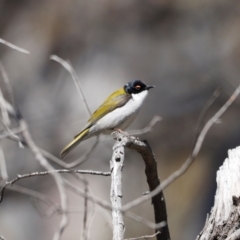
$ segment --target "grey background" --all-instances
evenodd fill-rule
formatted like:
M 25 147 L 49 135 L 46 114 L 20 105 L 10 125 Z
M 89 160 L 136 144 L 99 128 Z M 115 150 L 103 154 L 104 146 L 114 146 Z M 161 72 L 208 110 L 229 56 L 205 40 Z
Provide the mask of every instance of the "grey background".
M 81 82 L 88 104 L 93 112 L 109 94 L 131 80 L 140 79 L 157 87 L 151 91 L 138 117 L 129 129 L 139 129 L 147 125 L 154 115 L 159 115 L 164 119 L 155 126 L 153 131 L 142 136 L 141 139 L 148 139 L 157 157 L 160 177 L 164 179 L 181 165 L 189 154 L 198 118 L 202 109 L 216 88 L 221 87 L 221 94 L 210 110 L 208 116 L 212 116 L 223 104 L 239 84 L 240 40 L 240 6 L 237 0 L 222 1 L 154 0 L 147 1 L 135 0 L 112 1 L 106 0 L 49 0 L 33 1 L 1 0 L 0 5 L 0 37 L 29 50 L 31 54 L 25 55 L 0 45 L 0 59 L 9 76 L 19 108 L 29 124 L 30 130 L 37 145 L 58 156 L 61 149 L 86 123 L 88 115 L 69 75 L 58 63 L 49 60 L 50 55 L 55 54 L 71 62 Z M 227 149 L 239 146 L 239 99 L 236 101 L 221 119 L 221 123 L 214 125 L 208 134 L 198 157 L 187 173 L 165 190 L 170 230 L 172 239 L 190 240 L 195 238 L 202 228 L 214 200 L 216 171 L 227 156 Z M 7 191 L 4 200 L 0 205 L 0 234 L 7 239 L 51 239 L 60 219 L 57 215 L 47 219 L 40 216 L 26 196 Z M 143 163 L 138 154 L 132 151 L 127 151 L 123 183 L 124 195 L 123 199 L 125 203 L 139 196 L 147 190 Z M 2 141 L 10 179 L 20 174 L 42 169 L 28 151 L 19 149 L 17 143 L 6 139 Z M 89 161 L 79 168 L 108 171 L 113 139 L 102 141 L 90 157 Z M 80 239 L 81 231 L 83 203 L 82 199 L 69 192 L 70 203 L 78 212 L 70 215 L 71 222 L 62 239 Z M 37 177 L 18 182 L 23 186 L 37 190 L 59 201 L 59 197 L 55 185 L 50 177 Z M 102 213 L 97 212 L 92 223 L 91 239 L 111 239 L 111 230 L 104 219 Z M 109 200 L 110 179 L 87 175 L 93 193 L 105 200 Z M 126 237 L 133 237 L 153 233 L 151 229 L 126 219 Z M 153 221 L 153 212 L 150 201 L 134 209 L 135 212 Z M 70 162 L 83 154 L 94 140 L 89 140 L 80 145 L 65 161 Z M 0 77 L 2 89 L 4 89 L 2 76 Z

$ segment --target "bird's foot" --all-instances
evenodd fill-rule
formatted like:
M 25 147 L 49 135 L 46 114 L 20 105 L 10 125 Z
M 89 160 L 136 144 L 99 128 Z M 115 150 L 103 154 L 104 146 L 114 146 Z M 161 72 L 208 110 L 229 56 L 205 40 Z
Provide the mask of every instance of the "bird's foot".
M 122 130 L 118 128 L 114 128 L 114 131 L 116 131 L 123 134 L 123 135 L 128 136 L 129 136 L 129 133 L 125 132 Z

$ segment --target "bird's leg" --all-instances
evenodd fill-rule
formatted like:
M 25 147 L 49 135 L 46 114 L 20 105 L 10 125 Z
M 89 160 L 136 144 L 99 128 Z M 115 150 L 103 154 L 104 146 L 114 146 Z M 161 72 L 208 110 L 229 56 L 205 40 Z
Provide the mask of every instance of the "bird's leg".
M 116 131 L 123 134 L 123 135 L 128 136 L 130 135 L 126 132 L 125 132 L 119 128 L 114 128 L 114 131 Z

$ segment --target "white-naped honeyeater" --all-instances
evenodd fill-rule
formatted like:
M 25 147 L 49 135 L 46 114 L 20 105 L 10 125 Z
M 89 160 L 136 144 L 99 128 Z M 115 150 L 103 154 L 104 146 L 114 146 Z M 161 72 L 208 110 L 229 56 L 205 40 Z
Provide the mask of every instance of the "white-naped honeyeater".
M 115 130 L 123 130 L 127 128 L 133 121 L 136 117 L 145 99 L 148 94 L 148 90 L 155 87 L 151 85 L 147 85 L 140 80 L 133 80 L 118 90 L 112 93 L 103 103 L 92 115 L 88 121 L 86 125 L 74 138 L 69 144 L 64 147 L 60 154 L 61 158 L 63 158 L 74 148 L 81 142 L 93 136 L 97 136 L 100 134 L 111 134 Z

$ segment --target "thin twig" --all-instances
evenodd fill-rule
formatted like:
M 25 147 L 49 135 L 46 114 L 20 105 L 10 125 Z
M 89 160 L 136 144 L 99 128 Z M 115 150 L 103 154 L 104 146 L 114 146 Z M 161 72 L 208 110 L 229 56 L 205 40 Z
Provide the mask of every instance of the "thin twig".
M 161 228 L 165 226 L 167 225 L 165 224 L 167 223 L 163 222 L 156 224 L 148 220 L 133 213 L 129 211 L 126 211 L 122 213 L 127 217 L 134 220 L 135 221 L 143 224 L 150 228 L 155 229 Z M 87 196 L 88 200 L 89 200 L 101 207 L 105 209 L 111 210 L 113 209 L 111 204 L 104 200 L 92 195 L 93 194 L 87 193 Z M 74 193 L 80 196 L 85 197 L 85 191 L 77 187 L 69 181 L 65 179 L 64 178 L 64 183 L 67 185 L 68 189 L 69 190 L 70 190 Z
M 55 173 L 72 173 L 87 174 L 105 176 L 110 176 L 111 174 L 111 172 L 103 172 L 90 170 L 86 170 L 68 169 L 53 169 L 53 170 L 38 172 L 34 172 L 20 175 L 20 174 L 14 179 L 10 181 L 7 181 L 0 191 L 0 202 L 2 201 L 5 189 L 10 185 L 12 185 L 18 181 L 22 179 L 32 177 L 39 176 L 43 176 Z
M 86 231 L 86 240 L 90 239 L 91 230 L 91 226 L 92 227 L 96 212 L 96 204 L 93 203 L 93 209 L 92 213 L 88 219 L 86 226 L 85 233 Z M 108 220 L 105 215 L 103 218 L 109 225 Z M 110 229 L 112 227 L 111 225 Z M 89 215 L 89 210 L 88 213 Z
M 157 122 L 161 121 L 163 119 L 159 116 L 154 116 L 150 122 L 145 127 L 141 129 L 132 130 L 128 131 L 128 134 L 131 135 L 139 135 L 144 134 L 148 132 L 151 132 L 152 131 L 154 126 L 155 126 Z M 106 136 L 101 140 L 105 140 L 112 139 L 112 136 Z
M 72 78 L 79 93 L 81 97 L 83 102 L 84 102 L 85 107 L 89 115 L 90 116 L 91 116 L 91 112 L 85 97 L 83 92 L 81 84 L 74 69 L 73 68 L 70 63 L 64 60 L 56 55 L 52 55 L 51 54 L 50 59 L 55 61 L 59 63 L 70 73 Z
M 0 240 L 6 240 L 4 237 L 0 235 Z
M 66 163 L 52 154 L 48 152 L 43 149 L 39 148 L 42 154 L 48 159 L 52 161 L 62 167 L 68 169 L 76 167 L 82 164 L 86 161 L 87 161 L 90 155 L 96 147 L 98 145 L 99 141 L 99 137 L 97 137 L 96 140 L 92 146 L 85 154 L 76 160 L 70 163 Z
M 7 109 L 6 102 L 3 96 L 3 94 L 0 88 L 0 107 L 2 115 L 2 122 L 7 126 L 11 125 L 10 124 L 10 120 L 9 115 Z
M 0 71 L 2 75 L 4 82 L 6 86 L 6 87 L 9 97 L 10 100 L 12 105 L 14 106 L 15 104 L 15 100 L 12 87 L 10 83 L 9 78 L 5 69 L 3 66 L 3 65 L 0 60 Z
M 0 134 L 0 139 L 8 138 L 12 137 L 10 138 L 14 138 L 13 140 L 19 141 L 20 139 L 16 134 L 20 133 L 24 130 L 20 128 L 19 127 L 14 129 L 11 129 L 5 125 L 4 124 L 1 120 L 0 118 L 0 122 L 2 123 L 4 127 L 7 131 Z
M 196 128 L 195 135 L 192 146 L 192 151 L 193 151 L 196 144 L 198 138 L 204 125 L 206 116 L 209 109 L 218 97 L 219 97 L 220 93 L 220 88 L 216 89 L 211 97 L 207 102 L 201 112 L 198 120 Z
M 87 196 L 88 190 L 88 183 L 86 183 L 85 186 L 84 191 L 85 189 L 85 194 L 86 196 L 84 198 L 84 209 L 85 211 L 84 210 L 83 221 L 83 240 L 87 240 L 87 223 L 88 207 L 88 200 Z
M 55 203 L 56 202 L 50 199 L 50 198 L 45 195 L 33 190 L 17 185 L 13 185 L 15 186 L 10 186 L 9 185 L 8 190 L 20 193 L 26 195 L 39 201 L 45 204 L 51 208 L 53 212 L 61 212 L 61 210 L 60 206 Z
M 152 120 L 149 122 L 147 126 L 146 126 L 142 129 L 137 130 L 133 130 L 129 131 L 129 134 L 132 135 L 139 135 L 147 133 L 152 131 L 153 127 L 155 126 L 157 122 L 161 121 L 163 119 L 159 116 L 154 116 Z
M 0 39 L 0 43 L 1 43 L 9 47 L 22 53 L 29 54 L 31 53 L 27 50 L 17 46 L 1 38 Z
M 158 235 L 160 232 L 159 231 L 154 234 L 152 235 L 147 235 L 139 237 L 133 238 L 123 239 L 126 240 L 132 240 L 145 239 L 149 239 L 154 237 Z
M 148 220 L 140 216 L 133 213 L 134 212 L 127 211 L 122 213 L 127 217 L 130 218 L 135 221 L 141 223 L 146 226 L 152 229 L 157 230 L 155 229 L 160 229 L 166 226 L 168 224 L 164 221 L 163 221 L 159 223 L 155 223 Z M 161 230 L 160 233 L 162 232 Z
M 68 219 L 66 211 L 67 209 L 67 197 L 62 178 L 59 174 L 60 173 L 52 172 L 51 174 L 55 181 L 59 191 L 61 203 L 62 213 L 62 217 L 58 231 L 56 231 L 54 236 L 54 240 L 58 240 L 60 239 L 62 234 L 68 223 Z M 28 129 L 28 125 L 22 117 L 19 120 L 19 125 L 24 129 L 22 133 L 22 134 L 27 145 L 35 157 L 35 158 L 40 164 L 43 167 L 49 171 L 54 171 L 54 169 L 49 163 L 46 159 L 41 153 L 37 146 L 35 144 Z
M 8 175 L 7 171 L 6 162 L 4 154 L 2 147 L 1 141 L 0 143 L 0 178 L 1 178 L 6 181 L 8 180 Z
M 240 92 L 240 86 L 237 87 L 237 88 L 228 100 L 212 118 L 210 118 L 203 128 L 196 142 L 196 144 L 191 155 L 187 159 L 182 166 L 165 180 L 154 190 L 147 195 L 142 196 L 130 202 L 122 207 L 122 211 L 125 211 L 130 209 L 150 199 L 155 196 L 161 191 L 164 189 L 176 179 L 182 175 L 189 167 L 192 163 L 198 154 L 201 148 L 203 141 L 204 140 L 207 133 L 213 124 L 218 121 L 218 120 L 234 101 L 236 99 Z

